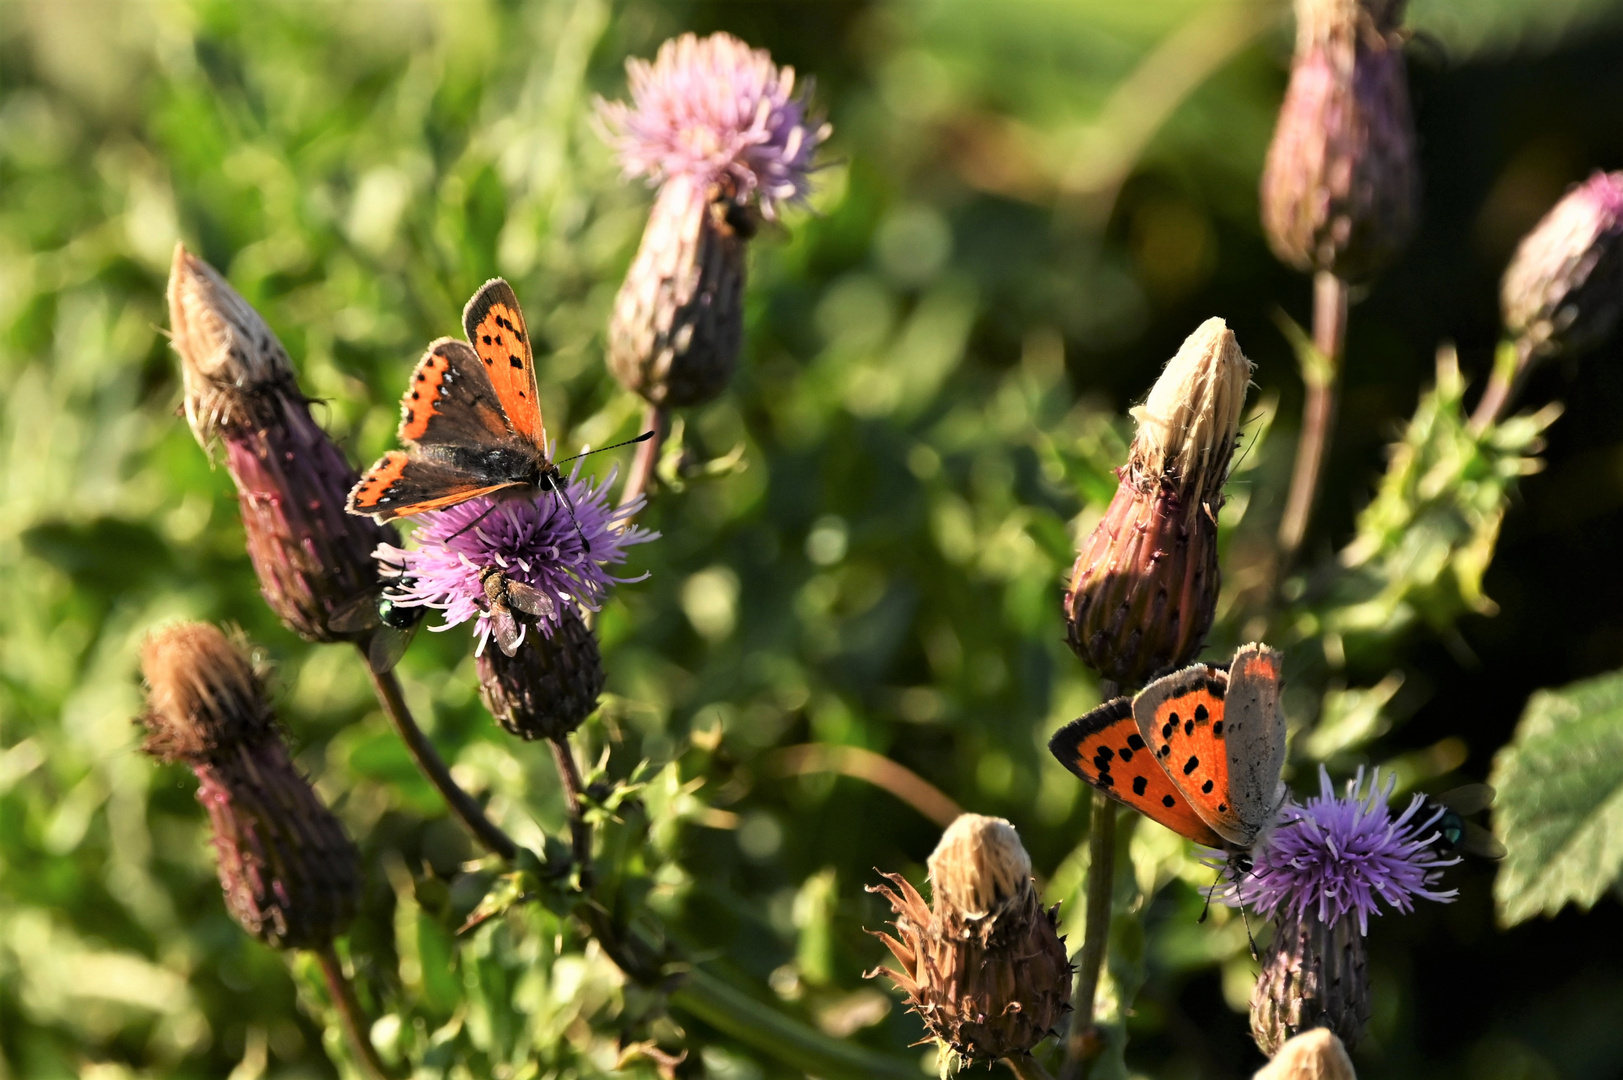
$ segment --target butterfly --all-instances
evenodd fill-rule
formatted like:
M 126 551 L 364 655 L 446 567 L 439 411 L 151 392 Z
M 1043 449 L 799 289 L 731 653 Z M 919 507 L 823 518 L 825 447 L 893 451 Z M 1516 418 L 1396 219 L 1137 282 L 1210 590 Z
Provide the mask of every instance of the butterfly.
M 556 614 L 556 605 L 551 596 L 522 582 L 515 580 L 496 567 L 485 567 L 480 572 L 481 585 L 485 595 L 491 631 L 503 653 L 508 656 L 514 656 L 524 636 L 513 611 L 537 617 L 550 617 Z
M 406 449 L 388 452 L 369 469 L 351 491 L 346 508 L 353 514 L 370 515 L 380 522 L 453 506 L 479 496 L 528 497 L 548 489 L 567 499 L 563 478 L 547 452 L 547 439 L 539 400 L 531 341 L 516 296 L 504 279 L 487 280 L 464 307 L 463 324 L 467 342 L 448 337 L 433 341 L 417 365 L 402 400 L 402 419 L 397 435 Z
M 1050 750 L 1070 771 L 1099 790 L 1197 843 L 1243 856 L 1274 823 L 1287 791 L 1280 777 L 1286 754 L 1286 725 L 1280 702 L 1282 654 L 1259 643 L 1240 648 L 1227 668 L 1199 662 L 1153 681 L 1134 697 L 1116 697 L 1059 730 L 1049 742 Z

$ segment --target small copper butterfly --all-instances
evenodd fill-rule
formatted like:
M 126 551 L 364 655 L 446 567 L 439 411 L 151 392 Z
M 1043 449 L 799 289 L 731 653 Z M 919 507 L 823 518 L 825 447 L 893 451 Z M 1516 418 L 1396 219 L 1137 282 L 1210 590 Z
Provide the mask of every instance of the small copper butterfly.
M 404 397 L 398 437 L 406 449 L 388 452 L 365 473 L 349 495 L 347 510 L 383 521 L 453 506 L 478 496 L 499 493 L 529 498 L 539 491 L 563 491 L 564 481 L 548 454 L 531 344 L 516 296 L 506 281 L 499 278 L 486 282 L 466 305 L 462 318 L 467 342 L 445 337 L 431 343 L 415 369 Z
M 1227 667 L 1197 663 L 1153 681 L 1133 698 L 1115 698 L 1062 728 L 1048 743 L 1052 754 L 1073 773 L 1107 795 L 1197 843 L 1237 853 L 1248 851 L 1274 822 L 1287 792 L 1280 776 L 1286 753 L 1286 722 L 1280 705 L 1282 654 L 1259 643 L 1241 647 Z

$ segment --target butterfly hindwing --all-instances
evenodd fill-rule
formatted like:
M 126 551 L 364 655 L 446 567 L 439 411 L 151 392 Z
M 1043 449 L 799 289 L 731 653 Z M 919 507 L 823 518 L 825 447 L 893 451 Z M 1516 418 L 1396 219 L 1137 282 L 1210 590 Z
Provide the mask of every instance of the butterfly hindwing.
M 1223 838 L 1206 823 L 1158 763 L 1135 722 L 1133 702 L 1124 697 L 1109 701 L 1062 728 L 1049 742 L 1050 751 L 1070 771 L 1110 797 L 1137 810 L 1161 824 L 1198 843 L 1214 847 L 1223 847 Z
M 486 282 L 467 304 L 463 317 L 465 332 L 483 367 L 514 432 L 531 444 L 538 453 L 546 454 L 546 435 L 539 401 L 532 345 L 516 295 L 505 280 L 498 278 Z
M 480 495 L 489 494 L 512 485 L 506 484 L 491 485 L 480 478 L 444 464 L 415 457 L 401 451 L 392 451 L 386 454 L 365 473 L 350 493 L 347 508 L 352 513 L 372 515 L 376 520 L 385 521 L 406 515 L 452 506 Z
M 1152 682 L 1133 701 L 1135 725 L 1168 777 L 1204 822 L 1222 838 L 1222 847 L 1247 847 L 1255 837 L 1255 830 L 1249 830 L 1230 798 L 1230 762 L 1227 750 L 1226 699 L 1229 677 L 1222 669 L 1198 663 Z
M 1285 762 L 1287 725 L 1281 702 L 1283 654 L 1257 642 L 1238 649 L 1230 666 L 1226 699 L 1228 780 L 1230 795 L 1250 839 L 1271 824 L 1286 794 L 1280 775 Z

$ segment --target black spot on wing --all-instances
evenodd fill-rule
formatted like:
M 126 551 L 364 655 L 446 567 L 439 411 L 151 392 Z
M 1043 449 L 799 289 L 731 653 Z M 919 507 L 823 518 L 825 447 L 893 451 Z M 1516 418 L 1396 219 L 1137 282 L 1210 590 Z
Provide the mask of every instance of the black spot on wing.
M 1134 751 L 1142 750 L 1145 746 L 1144 740 L 1139 734 L 1135 733 L 1129 736 L 1127 742 L 1128 748 Z
M 1209 712 L 1204 704 L 1197 704 L 1194 713 L 1194 719 L 1198 722 L 1204 724 L 1207 720 L 1209 716 Z
M 1189 775 L 1199 767 L 1199 761 L 1198 757 L 1192 755 L 1184 765 L 1182 770 L 1185 775 Z
M 1136 795 L 1144 796 L 1147 786 L 1147 779 L 1141 775 L 1134 778 L 1132 785 L 1133 790 Z
M 1172 808 L 1176 805 L 1176 801 L 1172 795 L 1165 795 L 1162 800 L 1163 805 L 1167 808 Z

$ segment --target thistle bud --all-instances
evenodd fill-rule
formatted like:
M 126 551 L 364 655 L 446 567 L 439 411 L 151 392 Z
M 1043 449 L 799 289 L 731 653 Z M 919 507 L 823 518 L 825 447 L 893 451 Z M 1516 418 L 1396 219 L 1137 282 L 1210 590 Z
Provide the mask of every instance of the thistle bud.
M 1506 331 L 1521 344 L 1524 356 L 1585 349 L 1602 341 L 1614 330 L 1623 312 L 1623 173 L 1598 172 L 1566 194 L 1522 240 L 1501 281 L 1501 307 Z
M 1132 410 L 1139 427 L 1125 466 L 1117 472 L 1121 483 L 1103 519 L 1080 546 L 1065 599 L 1069 645 L 1103 676 L 1130 688 L 1141 685 L 1158 672 L 1192 662 L 1211 625 L 1220 583 L 1216 546 L 1217 520 L 1252 366 L 1221 318 L 1208 319 L 1188 338 L 1157 381 L 1144 405 Z
M 574 730 L 595 710 L 606 679 L 597 640 L 571 603 L 561 606 L 555 627 L 529 635 L 524 645 L 510 657 L 500 649 L 485 649 L 478 655 L 477 664 L 482 700 L 503 729 L 526 740 L 561 739 Z
M 1315 1028 L 1293 1037 L 1283 1044 L 1268 1065 L 1256 1072 L 1252 1080 L 1356 1080 L 1356 1074 L 1343 1044 L 1333 1033 L 1323 1028 Z
M 143 748 L 161 761 L 186 763 L 199 779 L 198 798 L 209 814 L 218 860 L 217 871 L 229 912 L 247 932 L 275 948 L 308 948 L 326 945 L 347 926 L 359 905 L 361 882 L 358 854 L 341 826 L 291 760 L 266 697 L 262 679 L 246 655 L 244 643 L 231 640 L 213 625 L 179 624 L 152 633 L 143 649 L 143 671 L 148 687 L 148 708 L 140 721 L 149 732 Z
M 227 467 L 236 485 L 249 554 L 266 601 L 287 626 L 308 641 L 352 640 L 370 631 L 342 630 L 333 625 L 334 615 L 380 587 L 372 552 L 380 543 L 399 541 L 394 528 L 345 513 L 345 498 L 359 477 L 315 420 L 298 388 L 287 353 L 263 319 L 212 267 L 177 245 L 168 289 L 173 345 L 181 357 L 187 419 L 204 449 L 223 442 Z
M 1410 238 L 1418 212 L 1419 184 L 1416 162 L 1416 140 L 1409 102 L 1400 28 L 1405 0 L 1296 0 L 1297 41 L 1291 76 L 1261 179 L 1261 219 L 1275 255 L 1296 269 L 1326 271 L 1348 281 L 1367 279 L 1388 263 Z
M 929 1034 L 964 1062 L 1023 1056 L 1048 1035 L 1069 1009 L 1070 967 L 1057 927 L 1057 907 L 1044 911 L 1032 880 L 1030 860 L 1013 827 L 1005 820 L 966 813 L 949 826 L 928 863 L 933 900 L 929 907 L 903 876 L 884 874 L 894 886 L 868 886 L 893 906 L 897 936 L 875 933 L 900 963 L 900 969 L 875 968 L 868 977 L 884 974 L 907 995 L 908 1006 L 923 1019 Z
M 1355 919 L 1341 918 L 1325 924 L 1314 911 L 1289 911 L 1282 915 L 1263 958 L 1261 971 L 1250 1002 L 1253 1038 L 1260 1049 L 1271 1056 L 1295 1036 L 1315 1028 L 1327 1028 L 1349 1047 L 1357 1045 L 1371 1014 L 1367 946 Z

